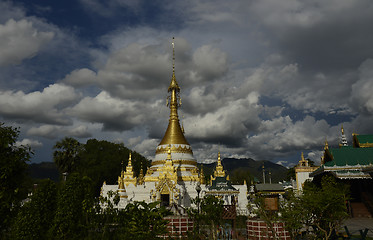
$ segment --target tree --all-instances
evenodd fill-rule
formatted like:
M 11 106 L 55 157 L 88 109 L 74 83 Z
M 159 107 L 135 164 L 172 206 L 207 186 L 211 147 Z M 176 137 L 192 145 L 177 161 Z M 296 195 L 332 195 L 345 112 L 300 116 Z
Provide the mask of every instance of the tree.
M 267 228 L 267 232 L 268 234 L 270 230 L 270 234 L 267 235 L 271 236 L 274 240 L 278 238 L 277 232 L 275 230 L 275 224 L 277 224 L 279 220 L 279 218 L 278 211 L 270 210 L 269 210 L 268 206 L 265 201 L 266 197 L 267 196 L 258 196 L 254 199 L 253 203 L 254 205 L 253 207 L 250 203 L 248 206 L 250 208 L 251 212 L 253 212 L 262 220 L 266 223 Z
M 287 200 L 283 202 L 280 206 L 281 220 L 285 222 L 285 229 L 289 232 L 291 239 L 295 239 L 298 235 L 301 229 L 306 226 L 310 226 L 311 217 L 308 209 L 305 209 L 302 202 L 302 198 L 294 194 L 294 192 L 288 192 L 287 196 Z
M 89 216 L 94 205 L 94 197 L 92 193 L 91 180 L 87 177 L 83 177 L 77 173 L 73 173 L 68 177 L 66 182 L 62 186 L 58 195 L 57 208 L 53 223 L 51 230 L 55 239 L 80 239 L 87 234 L 87 232 L 90 226 L 89 221 Z
M 314 235 L 319 239 L 330 239 L 332 233 L 338 229 L 344 219 L 348 217 L 346 203 L 349 199 L 348 194 L 348 186 L 337 182 L 335 178 L 331 176 L 323 176 L 320 187 L 310 182 L 309 182 L 304 186 L 302 195 L 291 195 L 289 199 L 282 204 L 281 209 L 281 215 L 287 229 L 294 237 L 296 235 L 296 231 L 302 228 L 305 228 L 308 234 L 310 229 L 314 231 Z
M 217 239 L 217 234 L 218 226 L 223 222 L 222 217 L 224 209 L 222 200 L 212 195 L 206 195 L 202 198 L 198 198 L 192 199 L 192 203 L 198 207 L 196 208 L 188 208 L 188 214 L 193 220 L 198 227 L 198 229 L 200 225 L 205 225 L 209 227 L 210 234 L 212 239 Z M 195 232 L 195 238 L 200 239 L 201 237 L 198 232 Z
M 20 201 L 27 196 L 27 187 L 24 186 L 24 181 L 27 175 L 27 163 L 31 156 L 32 152 L 30 148 L 26 146 L 17 146 L 16 142 L 20 133 L 18 128 L 7 127 L 2 123 L 0 123 L 0 217 L 0 231 L 8 228 L 13 214 L 16 214 L 16 208 L 20 205 Z
M 79 160 L 76 164 L 75 171 L 80 173 L 82 175 L 87 176 L 92 179 L 95 193 L 98 195 L 103 182 L 106 181 L 109 183 L 115 183 L 119 175 L 120 175 L 122 163 L 125 167 L 127 164 L 130 150 L 123 145 L 106 141 L 99 141 L 95 139 L 89 139 L 86 144 L 83 145 L 79 154 Z M 132 154 L 132 164 L 135 175 L 140 174 L 140 168 L 143 167 L 144 173 L 149 165 L 149 161 L 138 153 L 134 152 Z
M 144 202 L 134 202 L 127 205 L 124 211 L 126 216 L 126 228 L 124 232 L 124 239 L 133 239 L 137 240 L 148 239 L 161 239 L 160 235 L 161 236 L 167 233 L 167 225 L 168 221 L 163 218 L 171 214 L 168 210 L 163 207 L 158 207 L 159 202 L 153 202 L 148 204 Z
M 247 183 L 249 183 L 254 180 L 254 177 L 251 175 L 249 170 L 245 169 L 235 169 L 230 175 L 230 180 L 232 183 L 233 184 L 243 184 L 244 182 L 245 179 Z
M 319 236 L 327 240 L 331 237 L 332 233 L 337 230 L 340 226 L 343 220 L 348 217 L 347 208 L 346 204 L 349 199 L 348 194 L 348 186 L 337 182 L 334 177 L 330 176 L 323 176 L 321 183 L 321 189 L 314 185 L 309 185 L 304 187 L 302 198 L 304 203 L 305 203 L 304 207 L 309 211 L 312 219 L 311 224 L 316 227 L 319 232 Z
M 66 137 L 60 141 L 57 142 L 53 148 L 55 150 L 53 153 L 54 160 L 61 174 L 66 172 L 71 173 L 72 170 L 74 170 L 75 165 L 79 158 L 80 144 L 76 139 L 68 137 Z
M 52 224 L 56 209 L 57 195 L 57 185 L 52 181 L 48 179 L 41 181 L 33 192 L 32 196 L 31 196 L 29 201 L 24 204 L 21 208 L 12 226 L 12 238 L 17 239 L 43 239 L 52 238 L 49 236 L 48 238 L 48 231 Z

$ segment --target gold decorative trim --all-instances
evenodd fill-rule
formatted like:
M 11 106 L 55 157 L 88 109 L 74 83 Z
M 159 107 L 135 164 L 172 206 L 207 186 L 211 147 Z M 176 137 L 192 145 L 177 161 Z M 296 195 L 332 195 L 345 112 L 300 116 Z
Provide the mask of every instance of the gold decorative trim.
M 235 190 L 229 191 L 226 190 L 222 191 L 212 190 L 214 191 L 206 191 L 206 195 L 215 194 L 230 194 L 234 193 L 239 194 L 239 191 Z
M 364 148 L 368 148 L 373 147 L 373 143 L 359 143 L 359 147 Z
M 181 147 L 183 146 L 177 146 L 179 147 L 173 146 L 171 148 L 171 153 L 189 153 L 193 155 L 193 152 L 191 148 L 187 146 Z M 156 149 L 156 154 L 164 154 L 168 152 L 168 147 L 161 147 Z
M 320 167 L 302 167 L 304 168 L 300 167 L 296 167 L 295 170 L 296 174 L 298 172 L 312 172 L 319 168 Z
M 193 160 L 172 160 L 173 164 L 176 165 L 181 164 L 192 165 L 197 166 L 197 161 Z M 161 165 L 165 164 L 166 160 L 156 160 L 158 161 L 154 161 L 150 164 L 152 165 L 150 166 Z

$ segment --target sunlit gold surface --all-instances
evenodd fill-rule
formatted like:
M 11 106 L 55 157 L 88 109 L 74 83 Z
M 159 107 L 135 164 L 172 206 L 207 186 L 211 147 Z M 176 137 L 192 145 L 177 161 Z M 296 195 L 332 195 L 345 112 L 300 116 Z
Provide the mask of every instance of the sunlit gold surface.
M 130 152 L 129 157 L 128 164 L 125 171 L 122 170 L 121 175 L 119 178 L 121 178 L 124 184 L 127 186 L 131 183 L 135 185 L 136 185 L 137 179 L 134 175 L 132 164 L 132 161 L 131 154 Z M 119 180 L 118 181 L 119 183 Z
M 218 177 L 225 177 L 225 172 L 221 163 L 220 152 L 218 154 L 218 160 L 217 165 L 214 172 L 214 176 L 215 178 Z
M 183 164 L 188 165 L 192 165 L 196 166 L 197 164 L 197 162 L 193 160 L 173 160 L 173 163 L 176 165 Z M 157 165 L 161 165 L 162 163 L 162 166 L 165 162 L 165 160 L 160 160 L 156 161 L 153 161 L 151 165 L 153 166 Z
M 170 92 L 170 105 L 169 103 L 170 111 L 170 115 L 168 127 L 164 136 L 160 144 L 158 145 L 173 144 L 185 144 L 189 145 L 189 144 L 185 138 L 182 130 L 180 126 L 178 115 L 178 111 L 177 110 L 179 105 L 178 100 L 178 93 L 180 92 L 180 88 L 176 80 L 174 66 L 174 46 L 173 48 L 173 72 L 171 82 L 168 89 L 168 92 Z
M 187 146 L 181 146 L 175 147 L 177 146 L 172 146 L 171 149 L 171 153 L 186 153 L 193 154 L 193 152 L 191 148 Z M 168 149 L 167 147 L 161 147 L 156 149 L 156 154 L 162 154 L 167 153 Z

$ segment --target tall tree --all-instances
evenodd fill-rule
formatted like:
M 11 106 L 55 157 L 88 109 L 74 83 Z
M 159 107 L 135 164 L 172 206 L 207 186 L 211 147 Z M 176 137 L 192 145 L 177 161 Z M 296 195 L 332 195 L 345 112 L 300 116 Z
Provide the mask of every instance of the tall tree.
M 202 237 L 198 231 L 201 225 L 209 227 L 210 235 L 209 237 L 212 239 L 217 239 L 217 234 L 218 226 L 223 222 L 222 217 L 224 209 L 222 200 L 214 196 L 210 195 L 206 195 L 202 198 L 198 198 L 192 199 L 192 203 L 198 208 L 188 208 L 188 214 L 194 221 L 196 226 L 194 234 L 195 234 L 194 239 L 201 239 Z
M 124 211 L 126 214 L 126 223 L 125 221 L 126 228 L 123 234 L 124 239 L 134 239 L 138 240 L 147 239 L 162 239 L 161 235 L 167 234 L 167 225 L 168 221 L 163 218 L 170 215 L 170 211 L 167 210 L 163 207 L 159 207 L 159 202 L 146 203 L 144 202 L 139 202 L 129 203 L 126 207 Z
M 101 141 L 94 139 L 89 139 L 82 147 L 79 156 L 79 160 L 76 165 L 75 170 L 81 174 L 89 177 L 92 179 L 95 192 L 98 195 L 103 182 L 106 181 L 109 183 L 116 183 L 118 176 L 120 175 L 122 163 L 126 166 L 127 164 L 130 150 L 122 144 L 114 143 L 106 141 Z M 141 167 L 145 168 L 144 174 L 149 165 L 149 161 L 138 153 L 134 152 L 132 154 L 132 164 L 135 175 L 138 176 Z
M 2 123 L 0 123 L 0 217 L 0 230 L 1 232 L 9 226 L 11 215 L 16 213 L 16 209 L 19 205 L 21 200 L 27 196 L 27 189 L 23 188 L 24 179 L 26 178 L 27 160 L 28 162 L 32 153 L 30 148 L 26 146 L 17 146 L 16 142 L 20 133 L 18 128 L 7 127 Z
M 309 228 L 313 230 L 314 234 L 317 239 L 330 239 L 333 232 L 339 228 L 343 220 L 348 217 L 346 203 L 349 199 L 348 194 L 348 186 L 341 183 L 337 182 L 335 178 L 331 176 L 323 176 L 320 187 L 308 181 L 304 186 L 302 195 L 291 195 L 289 199 L 285 201 L 281 207 L 281 215 L 286 227 L 293 236 L 294 238 L 298 229 L 304 229 L 308 232 Z
M 94 197 L 91 190 L 91 179 L 84 177 L 77 173 L 72 173 L 67 179 L 60 190 L 58 196 L 56 213 L 51 231 L 54 235 L 54 239 L 82 239 L 87 233 L 89 225 L 87 225 L 87 218 L 93 207 L 94 201 Z
M 44 239 L 53 238 L 50 236 L 48 236 L 48 232 L 53 222 L 54 217 L 56 209 L 57 195 L 57 185 L 52 181 L 48 179 L 41 181 L 33 192 L 32 196 L 30 197 L 30 201 L 26 202 L 21 208 L 16 218 L 12 225 L 12 238 L 17 239 Z
M 61 174 L 66 172 L 71 173 L 74 169 L 75 165 L 79 158 L 80 144 L 76 139 L 68 137 L 66 137 L 60 141 L 57 142 L 53 148 L 55 150 L 53 153 L 54 160 Z

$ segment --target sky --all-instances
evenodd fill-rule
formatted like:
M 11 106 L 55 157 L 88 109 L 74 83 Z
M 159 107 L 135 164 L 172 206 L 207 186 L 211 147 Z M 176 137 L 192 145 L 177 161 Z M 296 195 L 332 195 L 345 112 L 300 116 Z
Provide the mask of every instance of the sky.
M 169 110 L 166 106 L 167 89 L 172 75 L 172 37 L 175 37 L 176 77 L 181 89 L 182 105 L 178 113 L 198 163 L 216 161 L 218 150 L 223 157 L 252 158 L 256 160 L 268 160 L 290 167 L 299 161 L 302 152 L 313 161 L 319 163 L 326 138 L 331 147 L 337 147 L 343 124 L 347 139 L 351 145 L 352 133 L 373 134 L 373 2 L 369 0 L 313 0 L 309 1 L 291 0 L 209 0 L 205 1 L 85 0 L 48 1 L 42 0 L 18 0 L 14 1 L 0 1 L 0 121 L 9 126 L 20 127 L 21 133 L 17 144 L 30 145 L 34 150 L 33 163 L 52 160 L 53 145 L 65 137 L 73 137 L 83 143 L 92 138 L 121 143 L 151 159 L 167 127 Z

